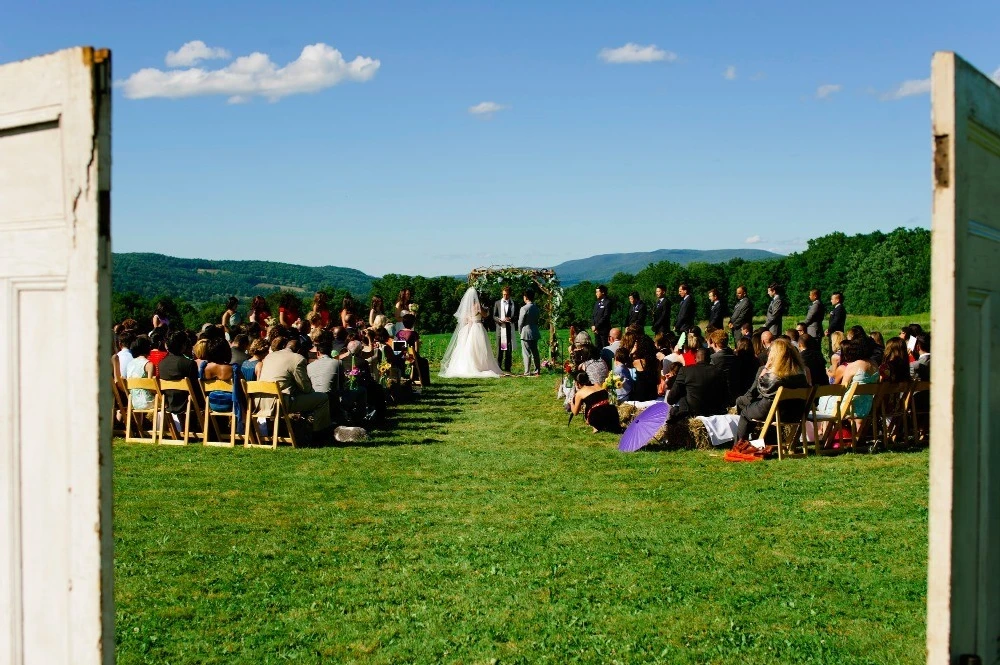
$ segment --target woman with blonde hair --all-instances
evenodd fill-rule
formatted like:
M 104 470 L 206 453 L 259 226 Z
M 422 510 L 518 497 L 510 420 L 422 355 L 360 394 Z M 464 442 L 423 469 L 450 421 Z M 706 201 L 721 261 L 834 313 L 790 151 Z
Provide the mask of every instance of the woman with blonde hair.
M 845 334 L 841 331 L 837 331 L 830 334 L 831 354 L 830 361 L 831 365 L 827 372 L 829 378 L 831 383 L 835 383 L 835 378 L 836 372 L 841 363 L 842 357 L 841 350 L 841 346 L 844 340 Z
M 791 389 L 809 387 L 803 362 L 797 350 L 785 339 L 777 338 L 770 344 L 766 364 L 748 391 L 736 400 L 736 407 L 740 417 L 737 433 L 737 447 L 748 445 L 748 439 L 754 421 L 764 420 L 769 412 L 779 389 L 783 387 Z M 794 421 L 801 413 L 789 419 Z

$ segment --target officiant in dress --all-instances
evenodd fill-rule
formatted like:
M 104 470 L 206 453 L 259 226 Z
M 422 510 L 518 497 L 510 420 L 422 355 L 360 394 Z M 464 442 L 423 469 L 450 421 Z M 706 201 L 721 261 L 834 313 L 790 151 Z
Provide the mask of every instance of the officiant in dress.
M 511 289 L 508 285 L 502 289 L 502 298 L 494 303 L 492 314 L 495 325 L 497 345 L 497 360 L 504 373 L 510 373 L 512 365 L 512 352 L 514 336 L 514 325 L 517 318 L 517 309 L 511 297 Z

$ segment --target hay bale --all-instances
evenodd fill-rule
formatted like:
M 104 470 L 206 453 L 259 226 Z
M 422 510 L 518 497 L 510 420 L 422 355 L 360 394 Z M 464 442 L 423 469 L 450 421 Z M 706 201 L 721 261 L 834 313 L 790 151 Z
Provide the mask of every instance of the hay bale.
M 689 437 L 692 444 L 691 448 L 702 450 L 709 450 L 713 448 L 707 429 L 703 422 L 695 418 L 691 418 L 688 422 Z
M 625 403 L 617 404 L 620 425 L 623 430 L 628 427 L 638 414 L 639 410 L 633 405 Z
M 366 441 L 368 438 L 368 433 L 364 428 L 360 427 L 338 426 L 334 432 L 334 439 L 340 443 L 352 443 Z
M 656 443 L 651 445 L 671 450 L 686 449 L 712 449 L 707 430 L 702 422 L 693 418 L 673 421 L 669 420 L 657 431 L 653 438 Z

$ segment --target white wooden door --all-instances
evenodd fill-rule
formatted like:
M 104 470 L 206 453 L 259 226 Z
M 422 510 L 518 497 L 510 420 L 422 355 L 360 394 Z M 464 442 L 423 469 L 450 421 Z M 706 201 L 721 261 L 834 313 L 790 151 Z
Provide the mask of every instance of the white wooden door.
M 112 583 L 110 339 L 110 53 L 89 48 L 77 48 L 0 66 L 0 399 L 0 663 L 19 665 L 71 665 L 114 662 Z
M 965 663 L 1000 664 L 1000 87 L 953 53 L 936 53 L 932 65 L 932 115 L 934 142 L 934 201 L 932 235 L 932 360 L 928 615 L 928 663 L 940 664 Z

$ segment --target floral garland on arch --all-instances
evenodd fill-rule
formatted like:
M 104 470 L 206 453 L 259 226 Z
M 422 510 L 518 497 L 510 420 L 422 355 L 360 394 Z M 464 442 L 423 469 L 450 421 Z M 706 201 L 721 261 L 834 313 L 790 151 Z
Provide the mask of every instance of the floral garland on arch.
M 499 298 L 503 286 L 510 286 L 515 297 L 529 287 L 534 288 L 540 295 L 542 302 L 543 321 L 547 319 L 549 330 L 549 359 L 556 359 L 561 357 L 557 336 L 558 312 L 563 300 L 563 291 L 555 272 L 550 269 L 518 268 L 510 266 L 489 266 L 472 270 L 468 276 L 468 285 L 495 300 Z

